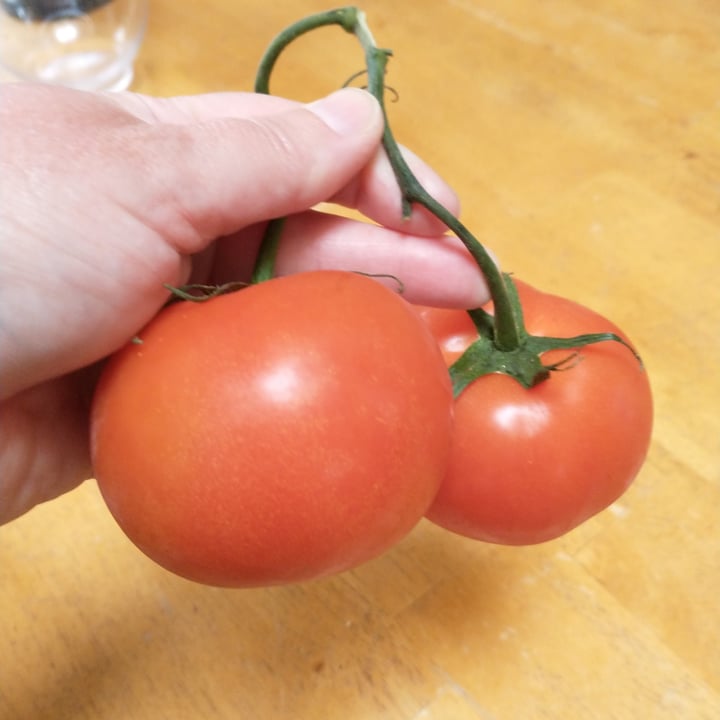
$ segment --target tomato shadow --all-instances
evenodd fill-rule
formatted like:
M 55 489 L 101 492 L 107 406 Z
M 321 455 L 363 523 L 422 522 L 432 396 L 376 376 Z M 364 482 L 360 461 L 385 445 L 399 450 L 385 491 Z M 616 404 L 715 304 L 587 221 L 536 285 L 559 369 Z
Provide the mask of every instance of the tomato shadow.
M 285 719 L 324 716 L 329 708 L 343 708 L 343 717 L 350 719 L 381 715 L 414 716 L 430 699 L 439 679 L 433 650 L 439 642 L 459 642 L 469 623 L 479 627 L 501 607 L 508 584 L 508 563 L 499 563 L 494 548 L 462 540 L 425 522 L 393 550 L 360 568 L 334 577 L 292 586 L 247 590 L 209 588 L 174 577 L 138 554 L 131 578 L 119 578 L 96 595 L 86 595 L 83 607 L 57 613 L 58 633 L 67 639 L 68 663 L 61 665 L 56 658 L 43 676 L 31 680 L 15 704 L 19 716 L 43 720 L 163 717 L 182 705 L 186 717 L 236 717 Z
M 415 716 L 432 698 L 432 693 L 442 679 L 434 652 L 438 642 L 460 642 L 469 625 L 483 628 L 504 602 L 504 593 L 512 578 L 505 563 L 497 564 L 493 547 L 467 541 L 425 523 L 389 553 L 355 570 L 331 578 L 293 586 L 237 593 L 225 592 L 217 600 L 224 628 L 234 628 L 235 635 L 221 649 L 224 659 L 254 676 L 250 691 L 267 718 L 322 717 L 328 708 L 343 707 L 343 718 L 368 718 L 393 710 L 400 716 Z M 243 646 L 242 658 L 233 652 L 232 646 Z

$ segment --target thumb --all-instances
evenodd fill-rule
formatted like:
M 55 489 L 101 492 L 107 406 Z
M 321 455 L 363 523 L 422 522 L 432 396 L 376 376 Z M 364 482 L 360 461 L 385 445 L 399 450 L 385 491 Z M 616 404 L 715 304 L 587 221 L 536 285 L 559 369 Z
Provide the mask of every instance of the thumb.
M 214 238 L 234 232 L 253 223 L 301 211 L 331 197 L 350 181 L 372 158 L 380 141 L 383 125 L 382 112 L 378 103 L 369 93 L 358 89 L 342 89 L 314 103 L 267 115 L 244 117 L 223 117 L 186 124 L 158 124 L 147 126 L 153 162 L 143 164 L 152 168 L 150 175 L 144 180 L 150 211 L 163 214 L 157 218 L 167 227 L 168 212 L 183 221 L 173 226 L 186 229 L 178 237 L 166 237 L 182 253 L 195 253 Z

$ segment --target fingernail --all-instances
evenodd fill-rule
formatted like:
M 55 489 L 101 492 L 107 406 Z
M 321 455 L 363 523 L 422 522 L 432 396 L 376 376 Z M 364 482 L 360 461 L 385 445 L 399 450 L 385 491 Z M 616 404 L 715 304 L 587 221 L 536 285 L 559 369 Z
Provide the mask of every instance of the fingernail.
M 366 91 L 356 88 L 346 88 L 337 91 L 322 99 L 307 105 L 307 109 L 316 115 L 335 132 L 340 135 L 350 135 L 363 132 L 378 123 L 380 112 L 380 108 L 375 98 Z

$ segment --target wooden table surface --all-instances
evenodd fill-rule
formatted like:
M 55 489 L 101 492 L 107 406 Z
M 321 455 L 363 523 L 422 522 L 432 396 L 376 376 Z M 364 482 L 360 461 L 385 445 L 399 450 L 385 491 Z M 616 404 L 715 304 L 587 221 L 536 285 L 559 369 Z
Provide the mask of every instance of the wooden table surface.
M 546 0 L 368 0 L 363 4 L 379 44 L 394 49 L 388 81 L 401 96 L 390 112 L 397 138 L 431 162 L 455 186 L 464 203 L 463 219 L 497 252 L 505 268 L 539 286 L 581 301 L 612 317 L 638 343 L 648 366 L 656 398 L 656 424 L 650 457 L 631 491 L 614 506 L 563 539 L 524 549 L 472 543 L 423 522 L 395 551 L 337 578 L 285 588 L 232 591 L 202 587 L 174 577 L 147 561 L 116 528 L 92 482 L 0 529 L 0 719 L 11 720 L 357 719 L 689 719 L 720 718 L 720 282 L 720 14 L 715 0 Z M 139 58 L 134 89 L 160 95 L 251 88 L 256 63 L 271 36 L 292 21 L 329 6 L 310 0 L 181 2 L 152 0 L 149 30 Z M 273 91 L 309 101 L 340 85 L 363 62 L 353 39 L 335 28 L 299 42 L 279 67 Z

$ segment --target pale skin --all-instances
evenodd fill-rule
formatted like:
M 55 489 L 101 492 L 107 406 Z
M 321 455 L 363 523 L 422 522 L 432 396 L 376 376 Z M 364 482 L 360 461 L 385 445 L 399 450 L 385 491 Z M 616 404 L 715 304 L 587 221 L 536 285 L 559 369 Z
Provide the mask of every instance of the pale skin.
M 376 101 L 361 90 L 343 90 L 308 106 L 276 97 L 236 93 L 160 99 L 131 94 L 92 94 L 39 85 L 5 85 L 0 90 L 0 522 L 6 522 L 74 487 L 92 474 L 88 444 L 88 406 L 101 362 L 130 339 L 161 309 L 168 296 L 163 286 L 248 280 L 267 219 L 289 215 L 275 266 L 279 275 L 326 267 L 398 276 L 404 285 L 404 296 L 411 302 L 473 308 L 489 297 L 481 275 L 458 241 L 444 236 L 444 226 L 421 209 L 404 221 L 392 172 L 379 146 L 383 119 Z M 408 161 L 428 191 L 455 213 L 459 204 L 452 190 L 422 161 L 408 153 Z M 309 209 L 325 200 L 352 208 L 374 221 L 373 225 Z

